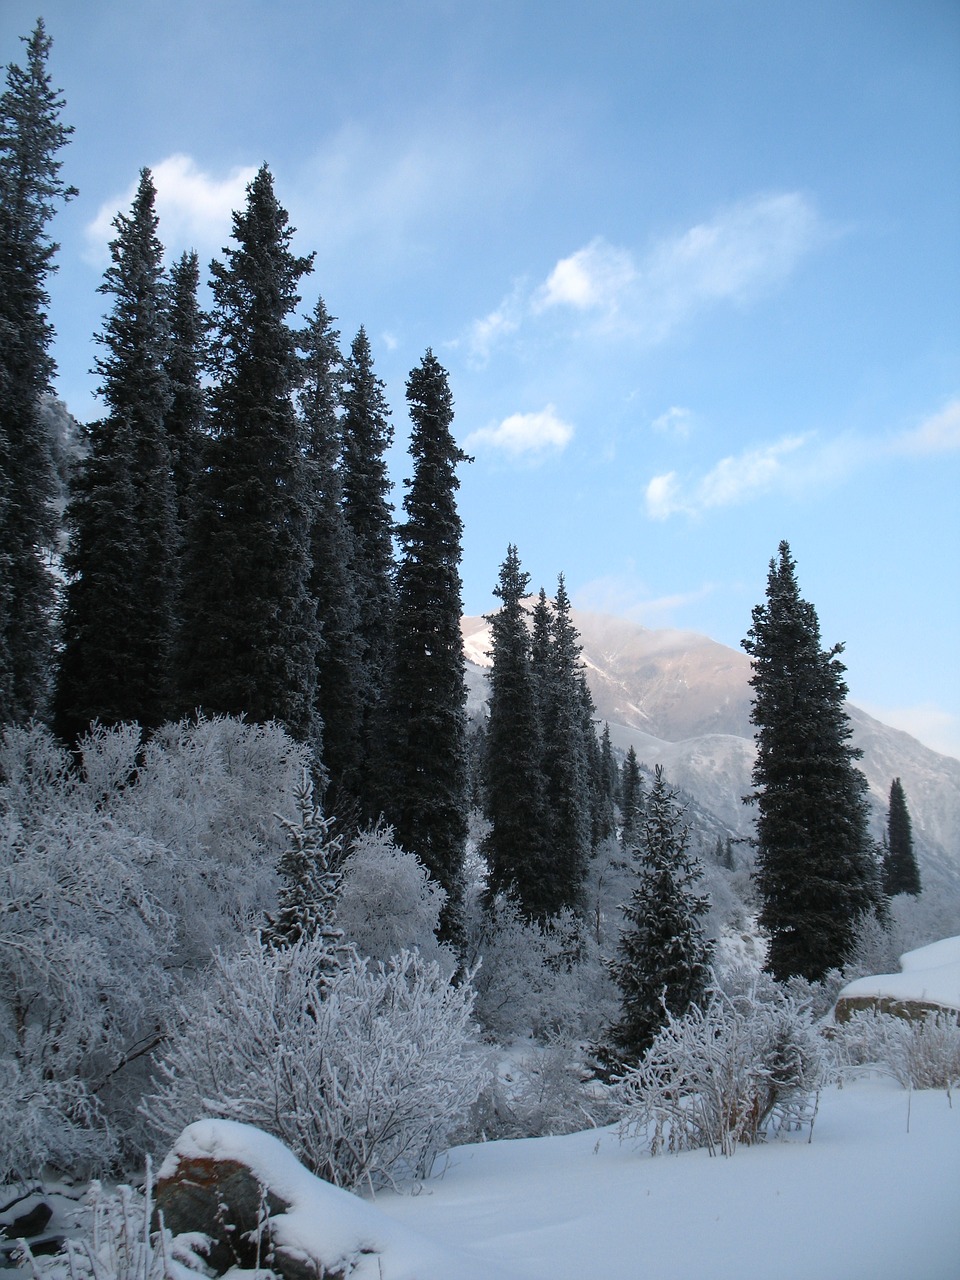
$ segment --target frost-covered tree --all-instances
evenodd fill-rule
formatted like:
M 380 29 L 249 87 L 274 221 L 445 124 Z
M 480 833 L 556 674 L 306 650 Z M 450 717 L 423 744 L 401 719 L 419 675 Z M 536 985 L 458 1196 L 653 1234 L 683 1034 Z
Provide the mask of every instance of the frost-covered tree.
M 334 923 L 340 892 L 341 874 L 337 866 L 342 857 L 342 838 L 331 834 L 332 820 L 325 818 L 314 800 L 313 783 L 305 771 L 295 794 L 299 815 L 297 820 L 279 817 L 287 838 L 287 845 L 278 862 L 278 871 L 281 883 L 276 911 L 270 913 L 261 935 L 264 944 L 273 948 L 290 946 L 304 938 L 315 939 L 323 948 L 323 959 L 319 962 L 324 979 L 336 971 L 349 951 L 343 940 L 343 931 Z
M 616 956 L 609 966 L 621 994 L 621 1015 L 609 1030 L 604 1057 L 614 1062 L 634 1063 L 644 1054 L 669 1013 L 679 1016 L 704 1000 L 710 977 L 711 946 L 705 938 L 702 919 L 708 910 L 708 900 L 694 891 L 702 870 L 688 851 L 688 831 L 675 796 L 658 765 L 642 821 L 639 842 L 634 852 L 636 883 L 628 902 L 622 907 L 625 920 Z
M 890 785 L 886 844 L 883 863 L 883 885 L 885 893 L 891 897 L 900 894 L 920 895 L 921 889 L 920 876 L 913 845 L 911 821 L 901 780 L 897 777 Z
M 322 940 L 303 938 L 292 946 L 270 950 L 254 944 L 230 959 L 217 956 L 201 990 L 180 1005 L 178 1026 L 165 1047 L 153 1094 L 145 1102 L 146 1115 L 167 1143 L 188 1124 L 207 1115 L 244 1120 L 278 1137 L 314 1173 L 344 1187 L 375 1187 L 429 1174 L 434 1158 L 487 1081 L 485 1055 L 471 1051 L 473 991 L 468 980 L 451 986 L 438 968 L 407 952 L 376 968 L 355 957 L 328 981 L 323 976 L 325 949 Z
M 752 658 L 753 719 L 757 752 L 752 778 L 756 790 L 747 800 L 757 804 L 755 880 L 761 901 L 760 922 L 769 935 L 767 968 L 779 980 L 798 974 L 815 981 L 831 968 L 841 968 L 851 953 L 861 915 L 881 907 L 879 872 L 867 828 L 866 781 L 854 763 L 862 752 L 848 744 L 852 729 L 843 703 L 847 692 L 840 657 L 843 645 L 821 650 L 819 623 L 814 607 L 800 597 L 790 545 L 781 542 L 777 559 L 770 562 L 765 603 L 753 608 L 752 625 L 742 645 Z
M 49 302 L 47 283 L 58 247 L 46 230 L 58 204 L 77 193 L 61 180 L 59 153 L 74 130 L 61 122 L 62 94 L 53 87 L 47 65 L 52 43 L 40 18 L 26 45 L 26 65 L 8 65 L 5 90 L 0 97 L 0 724 L 25 721 L 46 713 L 51 683 L 55 604 L 54 581 L 47 562 L 57 534 L 51 503 L 57 489 L 49 440 L 41 415 L 41 398 L 49 391 L 55 366 L 50 351 L 54 331 L 46 315 Z

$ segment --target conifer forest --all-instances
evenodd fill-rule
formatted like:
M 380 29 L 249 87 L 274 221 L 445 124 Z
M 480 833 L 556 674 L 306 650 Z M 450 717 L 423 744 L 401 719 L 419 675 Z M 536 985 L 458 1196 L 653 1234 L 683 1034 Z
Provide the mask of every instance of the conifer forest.
M 0 117 L 0 1186 L 27 1188 L 45 1177 L 131 1177 L 197 1120 L 242 1121 L 281 1141 L 318 1178 L 363 1195 L 428 1179 L 438 1154 L 458 1144 L 621 1126 L 658 1148 L 732 1150 L 813 1123 L 812 1097 L 855 1040 L 818 1033 L 846 982 L 894 966 L 898 950 L 930 941 L 906 790 L 892 776 L 885 834 L 876 842 L 846 708 L 842 644 L 825 648 L 788 542 L 780 542 L 742 642 L 752 664 L 752 839 L 698 820 L 699 807 L 659 762 L 616 747 L 596 710 L 562 565 L 550 584 L 532 583 L 509 527 L 489 579 L 494 596 L 483 712 L 469 708 L 462 620 L 460 476 L 472 462 L 455 438 L 455 386 L 429 347 L 405 380 L 406 422 L 392 414 L 369 332 L 342 334 L 323 297 L 305 314 L 300 295 L 314 255 L 297 253 L 283 193 L 266 163 L 250 181 L 221 256 L 206 264 L 193 251 L 168 261 L 152 171 L 141 168 L 132 205 L 115 211 L 94 352 L 100 417 L 79 425 L 57 398 L 49 281 L 57 268 L 56 215 L 74 193 L 63 178 L 71 112 L 50 71 L 51 35 L 40 20 L 6 70 Z M 395 491 L 387 456 L 407 440 L 403 488 Z M 496 1061 L 522 1044 L 526 1066 L 505 1076 Z M 713 1102 L 709 1084 L 723 1070 L 735 1095 Z

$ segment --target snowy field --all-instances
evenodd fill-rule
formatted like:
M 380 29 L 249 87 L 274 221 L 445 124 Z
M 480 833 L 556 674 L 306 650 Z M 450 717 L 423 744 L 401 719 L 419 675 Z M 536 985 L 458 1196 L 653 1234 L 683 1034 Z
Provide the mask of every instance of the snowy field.
M 822 1096 L 812 1142 L 805 1137 L 739 1149 L 732 1158 L 711 1157 L 704 1151 L 653 1157 L 635 1146 L 621 1145 L 612 1128 L 553 1138 L 488 1143 L 455 1149 L 440 1164 L 446 1168 L 417 1195 L 379 1194 L 376 1206 L 393 1219 L 451 1249 L 445 1280 L 486 1275 L 489 1280 L 782 1280 L 956 1280 L 960 1273 L 960 1099 L 939 1091 L 909 1093 L 886 1079 L 871 1078 L 828 1089 Z

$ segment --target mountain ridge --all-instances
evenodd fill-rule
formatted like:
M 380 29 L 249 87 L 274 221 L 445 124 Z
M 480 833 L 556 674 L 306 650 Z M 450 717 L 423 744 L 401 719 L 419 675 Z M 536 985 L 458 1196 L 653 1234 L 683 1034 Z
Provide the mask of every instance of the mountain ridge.
M 649 629 L 623 618 L 574 608 L 571 618 L 580 635 L 583 663 L 599 721 L 609 723 L 612 744 L 624 752 L 632 745 L 643 764 L 662 764 L 671 783 L 691 795 L 738 839 L 751 835 L 754 811 L 741 800 L 752 790 L 750 777 L 755 755 L 751 709 L 749 656 L 693 631 Z M 873 836 L 879 839 L 884 828 L 891 781 L 900 776 L 905 790 L 922 874 L 928 880 L 960 883 L 960 761 L 930 749 L 904 731 L 890 727 L 848 701 L 853 743 L 864 752 L 859 764 L 868 782 Z M 467 618 L 461 623 L 468 666 L 468 705 L 472 715 L 483 715 L 490 642 L 486 618 Z

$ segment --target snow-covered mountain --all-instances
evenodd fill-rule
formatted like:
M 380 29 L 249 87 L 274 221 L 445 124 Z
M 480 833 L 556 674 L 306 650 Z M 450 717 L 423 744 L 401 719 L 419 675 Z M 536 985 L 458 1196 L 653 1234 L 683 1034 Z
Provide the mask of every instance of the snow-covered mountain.
M 670 781 L 689 794 L 735 836 L 750 834 L 753 810 L 740 799 L 749 792 L 754 752 L 748 655 L 690 631 L 651 630 L 623 618 L 575 610 L 572 617 L 581 637 L 584 661 L 599 720 L 609 723 L 613 745 L 624 750 L 633 745 L 641 762 L 651 767 L 661 762 Z M 900 776 L 906 793 L 922 873 L 927 881 L 960 880 L 960 761 L 931 750 L 906 733 L 884 724 L 848 703 L 854 743 L 864 751 L 860 765 L 869 783 L 875 835 L 879 836 L 884 824 L 891 780 Z M 463 625 L 471 709 L 479 714 L 486 697 L 485 669 L 489 666 L 490 628 L 483 618 L 464 618 Z

